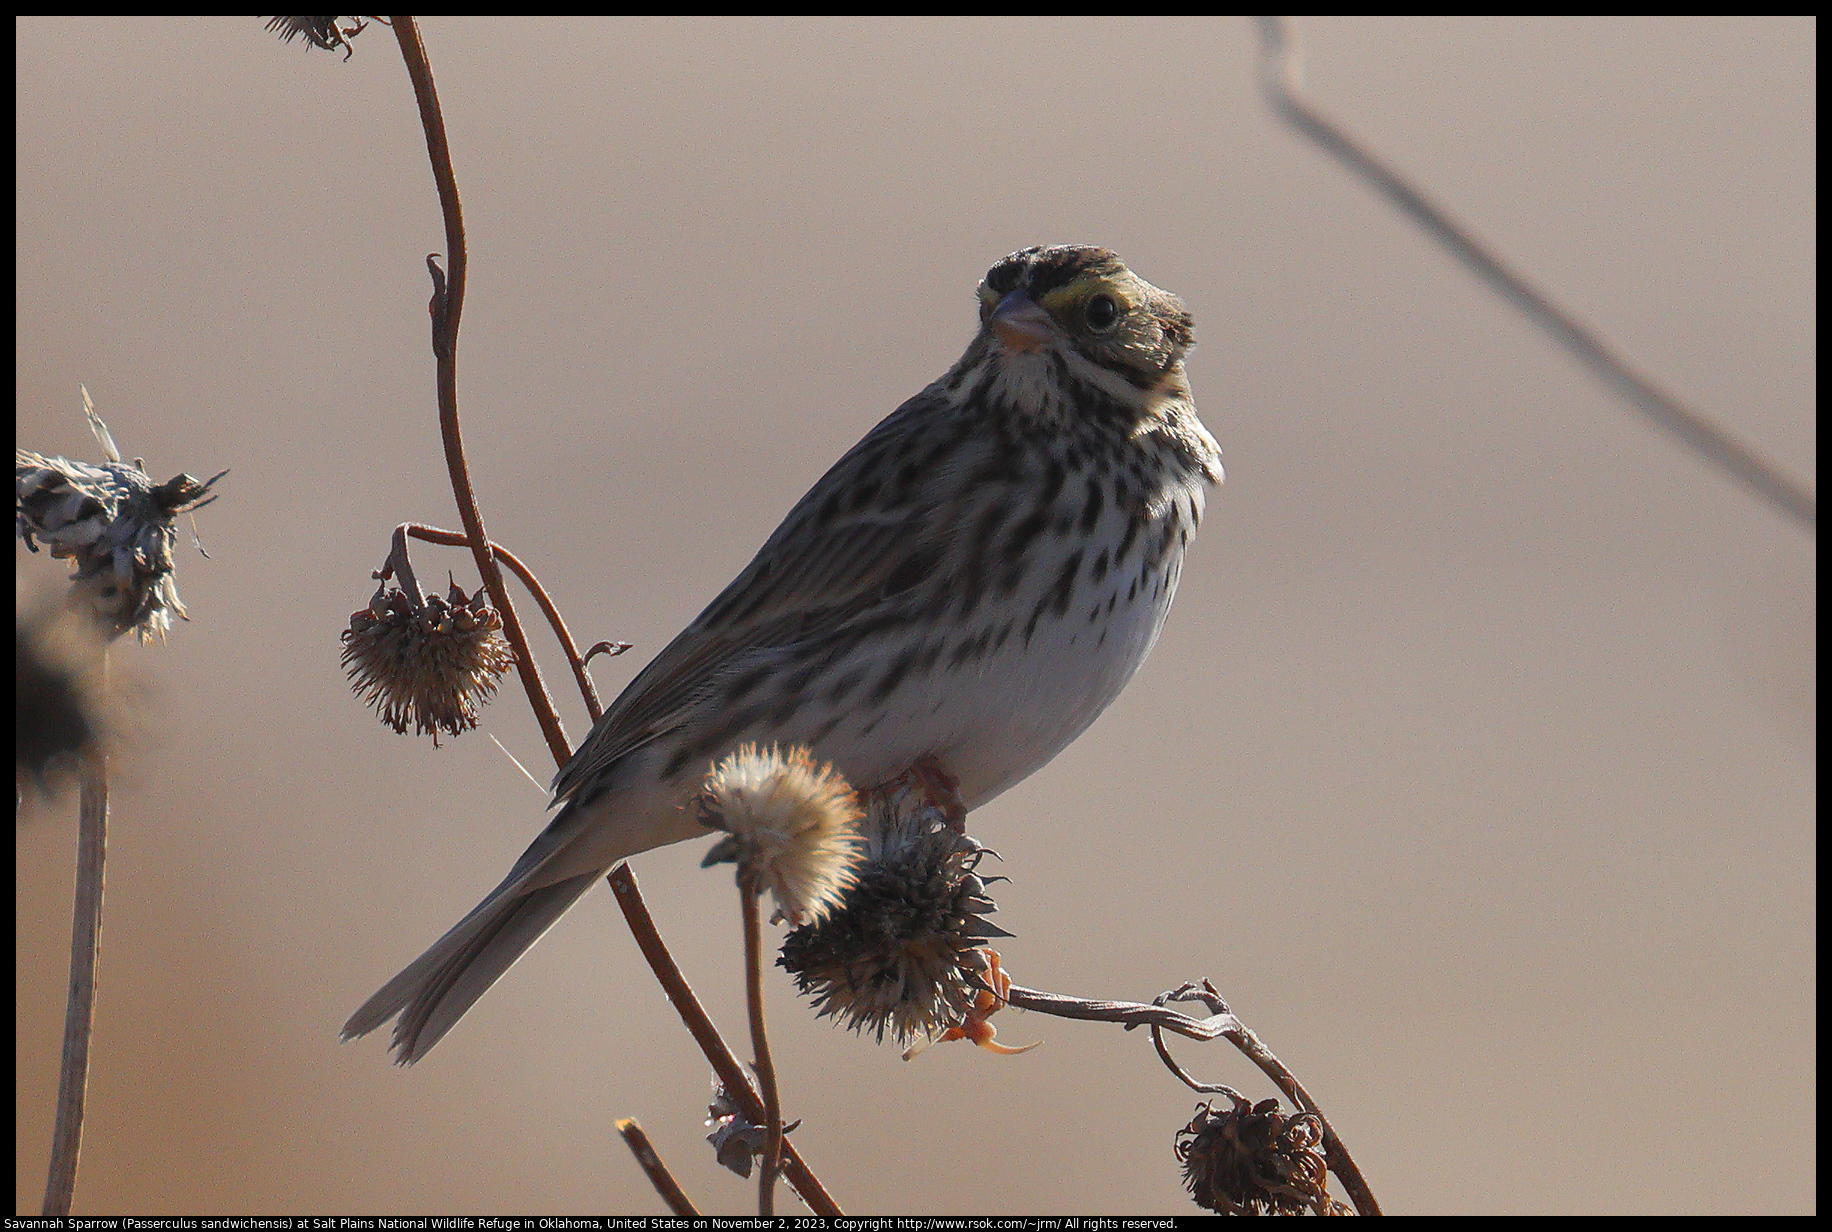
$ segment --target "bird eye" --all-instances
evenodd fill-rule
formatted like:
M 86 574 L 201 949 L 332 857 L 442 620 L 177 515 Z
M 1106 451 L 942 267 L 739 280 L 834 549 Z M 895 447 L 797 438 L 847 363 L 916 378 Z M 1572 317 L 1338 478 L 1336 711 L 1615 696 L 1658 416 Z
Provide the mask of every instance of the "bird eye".
M 1090 298 L 1086 303 L 1084 310 L 1084 316 L 1089 328 L 1097 332 L 1104 331 L 1112 327 L 1120 315 L 1120 309 L 1113 298 L 1104 294 L 1099 294 Z

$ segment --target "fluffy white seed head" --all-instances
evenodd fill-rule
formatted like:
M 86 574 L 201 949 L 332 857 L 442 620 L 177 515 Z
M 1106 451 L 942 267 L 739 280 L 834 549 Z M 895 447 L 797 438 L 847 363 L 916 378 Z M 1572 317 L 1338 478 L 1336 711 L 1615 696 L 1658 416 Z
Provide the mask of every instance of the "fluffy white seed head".
M 857 826 L 862 813 L 851 786 L 829 765 L 817 764 L 808 748 L 796 746 L 784 754 L 773 746 L 765 750 L 749 743 L 714 767 L 694 803 L 702 822 L 729 835 L 709 852 L 705 864 L 736 860 L 741 881 L 773 895 L 781 915 L 796 925 L 825 919 L 856 881 L 855 867 L 861 856 L 862 843 Z

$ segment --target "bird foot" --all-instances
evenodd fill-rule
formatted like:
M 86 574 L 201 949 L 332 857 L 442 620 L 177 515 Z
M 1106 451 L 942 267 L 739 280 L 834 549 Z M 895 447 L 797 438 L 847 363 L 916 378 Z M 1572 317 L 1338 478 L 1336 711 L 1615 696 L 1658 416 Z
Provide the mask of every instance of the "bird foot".
M 931 805 L 941 811 L 950 829 L 964 836 L 967 811 L 959 796 L 959 779 L 945 770 L 935 754 L 925 754 L 912 765 L 909 771 L 909 778 Z
M 939 1043 L 965 1038 L 977 1046 L 1001 1055 L 1019 1055 L 1040 1046 L 1042 1041 L 1015 1047 L 996 1042 L 996 1030 L 989 1020 L 990 1016 L 1005 1005 L 1012 981 L 1004 971 L 998 954 L 988 947 L 984 951 L 987 956 L 987 980 L 989 987 L 978 992 L 961 1023 L 947 1029 L 935 1042 Z

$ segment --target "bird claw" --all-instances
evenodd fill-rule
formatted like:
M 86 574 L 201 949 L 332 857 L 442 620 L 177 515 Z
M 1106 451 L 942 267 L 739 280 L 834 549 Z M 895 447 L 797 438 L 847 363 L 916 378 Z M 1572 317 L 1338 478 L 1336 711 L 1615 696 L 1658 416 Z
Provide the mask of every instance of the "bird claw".
M 967 811 L 959 796 L 959 779 L 944 769 L 935 754 L 926 754 L 910 766 L 909 776 L 931 805 L 941 811 L 950 829 L 964 836 Z
M 984 951 L 987 957 L 987 978 L 989 986 L 977 993 L 962 1022 L 947 1029 L 934 1042 L 941 1043 L 965 1038 L 977 1046 L 1000 1055 L 1019 1055 L 1040 1046 L 1042 1041 L 1015 1047 L 996 1042 L 996 1029 L 989 1020 L 990 1016 L 1005 1005 L 1012 981 L 1004 971 L 998 954 L 988 947 Z

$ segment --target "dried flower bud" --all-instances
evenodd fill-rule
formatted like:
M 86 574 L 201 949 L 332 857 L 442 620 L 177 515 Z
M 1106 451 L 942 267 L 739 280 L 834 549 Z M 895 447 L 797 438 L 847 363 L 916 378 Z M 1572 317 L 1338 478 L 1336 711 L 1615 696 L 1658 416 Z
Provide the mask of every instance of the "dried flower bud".
M 349 41 L 366 28 L 367 22 L 360 16 L 273 16 L 267 24 L 266 29 L 277 34 L 285 43 L 303 37 L 308 48 L 315 47 L 326 50 L 344 49 L 347 61 L 354 52 Z M 354 23 L 347 28 L 339 25 L 340 20 Z
M 986 984 L 987 940 L 1012 935 L 983 918 L 996 909 L 976 868 L 987 850 L 949 827 L 944 814 L 909 782 L 873 794 L 864 824 L 865 852 L 842 906 L 822 922 L 795 929 L 785 940 L 778 963 L 794 976 L 801 994 L 812 997 L 819 1015 L 835 1017 L 855 1031 L 873 1031 L 881 1043 L 888 1031 L 901 1043 L 930 1038 L 963 1021 Z
M 797 924 L 822 919 L 836 907 L 852 881 L 861 843 L 856 826 L 861 813 L 851 787 L 830 765 L 817 765 L 808 749 L 798 746 L 783 755 L 774 747 L 764 751 L 749 743 L 714 767 L 692 805 L 703 824 L 728 834 L 708 852 L 702 866 L 736 861 L 741 883 L 772 893 L 782 916 Z
M 712 1082 L 712 1099 L 705 1124 L 712 1129 L 706 1140 L 714 1147 L 716 1162 L 747 1180 L 752 1174 L 754 1159 L 762 1155 L 767 1145 L 769 1134 L 767 1127 L 748 1121 L 730 1098 L 715 1073 Z M 799 1127 L 803 1122 L 799 1119 L 782 1127 L 785 1135 Z
M 455 736 L 477 727 L 479 708 L 495 694 L 499 679 L 514 662 L 514 654 L 501 633 L 501 615 L 490 605 L 483 587 L 470 597 L 453 582 L 448 596 L 418 599 L 389 584 L 379 589 L 367 608 L 353 613 L 343 637 L 342 663 L 352 682 L 352 691 L 376 709 L 383 722 L 404 734 L 411 722 L 418 734 L 432 734 L 436 746 L 440 731 Z
M 187 617 L 173 577 L 176 516 L 211 503 L 210 488 L 227 471 L 203 482 L 183 473 L 163 484 L 154 484 L 138 460 L 131 464 L 116 460 L 98 466 L 16 449 L 16 525 L 19 536 L 32 552 L 43 542 L 54 557 L 73 561 L 72 596 L 78 607 L 90 611 L 110 639 L 132 629 L 144 643 L 170 630 L 172 614 Z M 98 436 L 111 446 L 103 426 Z
M 1312 1113 L 1283 1113 L 1276 1098 L 1255 1103 L 1231 1095 L 1232 1108 L 1218 1109 L 1211 1103 L 1200 1104 L 1191 1123 L 1176 1135 L 1175 1152 L 1183 1166 L 1186 1185 L 1199 1206 L 1226 1215 L 1352 1214 L 1351 1210 L 1327 1193 L 1327 1166 L 1321 1146 L 1322 1128 Z

